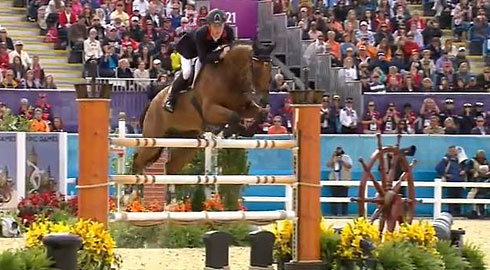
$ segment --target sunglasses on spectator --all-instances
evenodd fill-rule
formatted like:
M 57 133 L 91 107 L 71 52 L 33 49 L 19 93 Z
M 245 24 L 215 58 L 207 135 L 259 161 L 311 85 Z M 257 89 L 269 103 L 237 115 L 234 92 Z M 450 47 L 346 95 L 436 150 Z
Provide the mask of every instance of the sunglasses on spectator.
M 484 122 L 484 120 L 478 120 L 475 122 Z
M 274 120 L 273 123 L 282 123 L 282 121 L 278 120 Z
M 376 105 L 372 104 L 368 104 L 369 107 L 374 107 Z

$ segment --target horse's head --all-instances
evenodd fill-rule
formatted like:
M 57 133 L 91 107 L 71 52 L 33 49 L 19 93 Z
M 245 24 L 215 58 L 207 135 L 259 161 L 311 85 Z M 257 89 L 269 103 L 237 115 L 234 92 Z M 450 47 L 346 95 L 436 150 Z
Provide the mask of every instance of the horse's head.
M 252 75 L 253 85 L 259 98 L 260 104 L 265 105 L 268 100 L 268 95 L 270 88 L 272 77 L 272 71 L 271 54 L 275 47 L 274 44 L 266 46 L 262 46 L 259 42 L 254 42 L 253 46 L 252 67 Z

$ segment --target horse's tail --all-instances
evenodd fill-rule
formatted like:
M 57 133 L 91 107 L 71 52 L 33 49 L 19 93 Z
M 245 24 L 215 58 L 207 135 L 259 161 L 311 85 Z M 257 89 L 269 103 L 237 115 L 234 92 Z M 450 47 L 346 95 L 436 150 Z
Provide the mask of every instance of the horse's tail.
M 143 130 L 144 121 L 148 110 L 150 106 L 151 102 L 148 102 L 143 111 L 143 112 L 140 117 L 139 121 L 141 129 Z

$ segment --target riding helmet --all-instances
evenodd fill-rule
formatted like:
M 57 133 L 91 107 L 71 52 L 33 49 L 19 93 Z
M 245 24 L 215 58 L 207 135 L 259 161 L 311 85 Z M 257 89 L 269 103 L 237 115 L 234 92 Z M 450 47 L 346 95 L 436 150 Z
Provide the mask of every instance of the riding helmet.
M 210 24 L 224 24 L 226 21 L 226 16 L 224 12 L 218 9 L 214 9 L 210 11 L 207 17 L 207 23 Z

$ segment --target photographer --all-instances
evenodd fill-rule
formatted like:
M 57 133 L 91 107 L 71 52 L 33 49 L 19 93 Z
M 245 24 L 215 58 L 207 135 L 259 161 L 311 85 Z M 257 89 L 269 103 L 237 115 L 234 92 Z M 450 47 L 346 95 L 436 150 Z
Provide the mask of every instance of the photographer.
M 336 148 L 336 149 L 327 163 L 327 167 L 331 168 L 329 176 L 329 180 L 334 181 L 345 180 L 351 180 L 351 176 L 352 160 L 350 156 L 346 154 L 340 146 Z M 332 203 L 332 214 L 338 216 L 344 216 L 348 215 L 348 203 Z M 348 197 L 348 187 L 340 186 L 331 186 L 332 194 L 336 197 Z M 339 212 L 339 205 L 341 209 Z
M 466 171 L 469 182 L 489 182 L 490 180 L 489 164 L 485 154 L 485 150 L 477 150 L 475 157 L 471 159 L 467 165 L 467 169 Z M 467 196 L 468 199 L 476 199 L 474 198 L 482 199 L 489 198 L 489 193 L 488 189 L 471 188 Z M 473 205 L 472 214 L 468 217 L 473 218 L 479 218 L 484 217 L 486 213 L 485 209 L 485 205 L 481 204 L 477 205 Z

